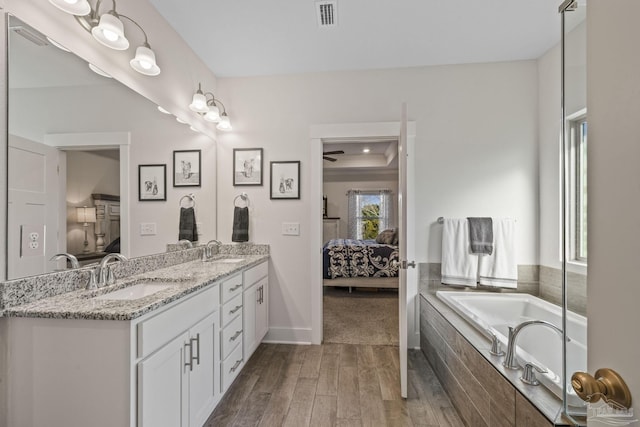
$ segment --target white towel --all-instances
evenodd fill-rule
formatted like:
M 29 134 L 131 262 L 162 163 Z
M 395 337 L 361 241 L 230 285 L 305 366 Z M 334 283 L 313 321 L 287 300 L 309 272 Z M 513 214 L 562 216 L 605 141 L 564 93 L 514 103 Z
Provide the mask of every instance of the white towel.
M 464 219 L 444 219 L 442 243 L 442 249 L 441 280 L 443 284 L 474 287 L 477 285 L 478 271 L 478 256 L 470 253 L 470 244 L 468 227 L 466 218 Z
M 479 284 L 485 286 L 510 288 L 514 289 L 517 288 L 517 265 L 515 251 L 515 221 L 509 218 L 497 219 L 493 218 L 494 246 L 493 254 L 480 256 L 478 262 Z

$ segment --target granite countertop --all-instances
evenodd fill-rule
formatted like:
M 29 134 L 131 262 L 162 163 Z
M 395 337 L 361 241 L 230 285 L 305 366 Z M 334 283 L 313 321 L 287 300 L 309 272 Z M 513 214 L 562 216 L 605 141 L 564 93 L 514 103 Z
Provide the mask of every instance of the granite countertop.
M 270 255 L 234 255 L 232 256 L 219 256 L 210 261 L 192 261 L 124 278 L 118 279 L 115 284 L 91 291 L 85 290 L 77 290 L 22 305 L 6 308 L 3 317 L 24 317 L 66 319 L 127 320 L 132 320 L 203 288 L 218 280 L 228 277 L 244 269 L 258 264 L 268 259 Z M 133 300 L 117 300 L 95 299 L 95 297 L 142 282 L 175 282 L 166 288 L 145 297 Z M 215 261 L 227 258 L 242 259 L 244 261 L 229 263 Z

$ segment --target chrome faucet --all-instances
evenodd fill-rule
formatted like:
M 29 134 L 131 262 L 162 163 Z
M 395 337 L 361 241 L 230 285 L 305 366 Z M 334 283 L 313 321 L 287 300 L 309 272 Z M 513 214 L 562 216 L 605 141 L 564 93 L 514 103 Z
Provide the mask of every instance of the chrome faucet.
M 79 268 L 79 262 L 77 258 L 73 255 L 68 253 L 59 253 L 52 256 L 52 258 L 48 261 L 57 261 L 62 258 L 65 258 L 69 260 L 73 269 L 78 268 Z
M 178 245 L 182 245 L 186 247 L 188 249 L 193 248 L 193 243 L 190 241 L 186 239 L 182 239 L 178 241 Z
M 127 257 L 118 253 L 109 253 L 102 258 L 97 268 L 98 282 L 98 287 L 103 286 L 107 284 L 113 284 L 115 281 L 115 277 L 112 270 L 107 267 L 107 263 L 112 259 L 116 259 L 120 261 L 128 261 Z
M 214 239 L 207 242 L 204 253 L 207 260 L 208 259 L 212 257 L 213 257 L 212 249 L 212 245 L 215 245 L 219 250 L 219 248 L 222 244 L 222 242 L 218 240 Z
M 519 333 L 525 328 L 532 325 L 540 325 L 549 327 L 558 333 L 562 336 L 563 332 L 561 329 L 549 322 L 542 320 L 529 320 L 519 324 L 514 328 L 509 326 L 508 345 L 503 366 L 508 369 L 520 369 L 520 367 L 515 360 L 516 346 L 516 340 Z M 568 342 L 569 338 L 567 338 Z

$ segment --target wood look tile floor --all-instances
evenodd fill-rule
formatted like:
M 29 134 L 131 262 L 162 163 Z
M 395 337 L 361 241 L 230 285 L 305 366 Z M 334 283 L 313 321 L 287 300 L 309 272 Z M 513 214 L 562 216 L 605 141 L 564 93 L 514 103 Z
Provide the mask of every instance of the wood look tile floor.
M 400 395 L 398 347 L 343 344 L 327 344 L 316 346 L 261 344 L 210 417 L 205 426 L 293 426 L 442 426 L 461 427 L 463 423 L 421 351 L 410 350 L 408 364 L 408 399 L 402 399 Z

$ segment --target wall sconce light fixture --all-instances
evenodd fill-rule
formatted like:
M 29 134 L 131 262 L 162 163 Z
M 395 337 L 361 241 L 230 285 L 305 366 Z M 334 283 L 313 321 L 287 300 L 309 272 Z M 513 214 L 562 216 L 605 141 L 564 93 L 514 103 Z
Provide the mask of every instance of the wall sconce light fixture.
M 94 9 L 88 0 L 49 0 L 49 2 L 64 12 L 74 15 L 77 21 L 85 30 L 89 31 L 98 42 L 105 46 L 115 50 L 127 50 L 130 44 L 125 35 L 123 22 L 121 18 L 127 19 L 140 29 L 144 36 L 144 43 L 137 47 L 134 58 L 130 60 L 130 65 L 135 71 L 148 76 L 157 76 L 161 71 L 156 62 L 155 54 L 149 44 L 146 32 L 136 21 L 129 17 L 116 13 L 116 1 L 112 0 L 113 8 L 105 13 L 99 13 L 102 0 L 97 0 Z
M 203 116 L 204 119 L 213 123 L 217 123 L 216 128 L 219 130 L 228 131 L 232 129 L 224 104 L 210 92 L 203 92 L 200 83 L 199 84 L 198 90 L 194 93 L 191 104 L 188 106 L 191 110 Z M 222 108 L 222 114 L 220 111 L 220 105 Z
M 88 227 L 89 223 L 96 223 L 96 207 L 85 207 L 77 207 L 77 222 L 83 224 L 84 230 L 84 244 L 83 253 L 87 253 L 90 252 L 88 247 L 87 232 Z

